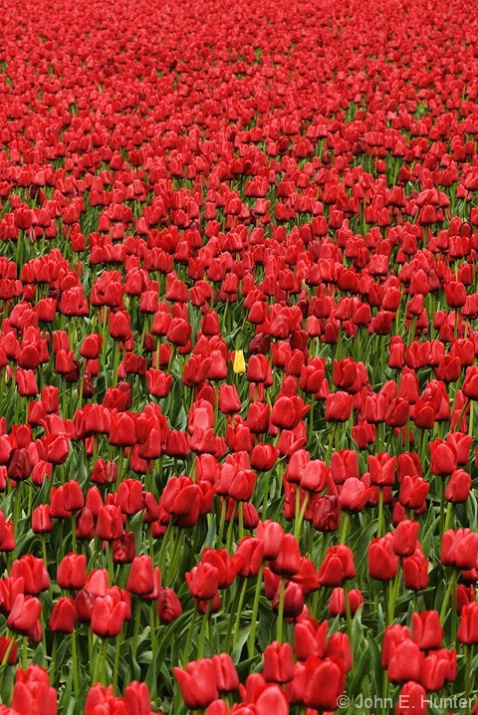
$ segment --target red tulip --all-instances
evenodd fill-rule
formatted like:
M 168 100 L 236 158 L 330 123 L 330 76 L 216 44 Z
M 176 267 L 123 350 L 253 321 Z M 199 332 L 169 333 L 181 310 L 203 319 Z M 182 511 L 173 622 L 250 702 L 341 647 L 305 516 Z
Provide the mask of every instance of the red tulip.
M 166 625 L 172 622 L 182 614 L 182 607 L 178 597 L 174 590 L 168 587 L 162 587 L 160 591 L 157 604 L 158 614 L 161 624 Z
M 139 595 L 144 595 L 153 591 L 154 585 L 153 563 L 150 556 L 145 555 L 143 556 L 136 556 L 133 560 L 129 574 L 126 588 L 131 593 Z
M 263 657 L 264 665 L 263 673 L 266 681 L 280 683 L 286 683 L 293 679 L 294 671 L 294 666 L 292 656 L 292 650 L 289 643 L 282 644 L 275 642 L 265 648 Z
M 356 573 L 353 561 L 353 553 L 346 545 L 342 544 L 334 547 L 329 547 L 324 560 L 320 567 L 318 575 L 319 581 L 322 586 L 334 587 L 339 586 L 346 580 L 355 577 Z
M 451 529 L 443 534 L 440 560 L 443 565 L 452 565 L 461 569 L 471 569 L 475 567 L 477 562 L 478 544 L 478 534 L 474 533 L 469 529 L 459 529 L 455 532 Z
M 462 469 L 455 469 L 452 473 L 448 482 L 445 488 L 445 498 L 452 503 L 462 503 L 467 501 L 470 492 L 471 484 L 471 476 Z
M 70 553 L 63 558 L 59 565 L 57 573 L 57 579 L 58 585 L 62 588 L 82 589 L 85 585 L 86 579 L 86 556 L 83 554 Z
M 91 628 L 94 633 L 102 637 L 113 637 L 118 635 L 122 627 L 127 615 L 127 606 L 125 602 L 116 600 L 109 594 L 104 596 L 99 596 L 95 599 L 91 615 Z
M 414 642 L 418 644 L 421 650 L 439 649 L 442 645 L 443 634 L 443 630 L 440 623 L 439 615 L 437 611 L 426 611 L 412 614 L 412 637 Z
M 394 683 L 404 683 L 409 680 L 418 680 L 424 656 L 417 645 L 412 640 L 405 640 L 395 647 L 391 655 L 387 669 L 387 674 L 390 681 Z
M 438 440 L 429 443 L 430 453 L 431 453 L 430 468 L 433 473 L 440 476 L 446 476 L 451 474 L 457 466 L 457 454 L 454 446 L 443 440 Z
M 49 677 L 47 671 L 36 665 L 30 665 L 26 670 L 18 669 L 16 675 L 16 681 L 13 689 L 12 702 L 12 709 L 21 715 L 31 715 L 32 712 L 36 715 L 56 715 L 57 711 L 56 696 L 56 691 L 49 683 Z
M 54 606 L 50 619 L 49 626 L 53 632 L 72 633 L 74 630 L 74 625 L 76 614 L 75 602 L 71 598 L 65 597 L 59 599 Z
M 326 398 L 325 418 L 327 421 L 342 422 L 346 422 L 350 418 L 353 400 L 352 396 L 346 392 L 340 391 L 335 393 L 330 393 Z
M 208 659 L 203 659 L 188 663 L 184 669 L 176 667 L 173 668 L 174 675 L 179 685 L 184 702 L 189 709 L 204 708 L 219 697 L 219 693 L 217 688 L 214 663 Z
M 411 681 L 404 684 L 399 693 L 397 705 L 395 711 L 396 715 L 426 715 L 428 708 L 428 695 L 426 690 L 418 682 Z
M 304 695 L 304 703 L 309 707 L 321 710 L 332 710 L 336 709 L 339 696 L 343 693 L 345 681 L 345 669 L 342 661 L 334 657 L 328 658 L 321 660 L 311 655 L 307 660 L 305 665 L 306 669 L 306 685 Z
M 333 589 L 329 599 L 328 610 L 330 616 L 335 616 L 337 615 L 346 616 L 345 595 L 347 592 L 347 597 L 349 602 L 350 613 L 353 615 L 363 603 L 363 597 L 361 591 L 357 589 L 352 589 L 346 592 L 342 587 L 338 587 Z
M 428 587 L 428 572 L 429 562 L 425 557 L 420 547 L 417 547 L 413 554 L 403 559 L 402 562 L 404 586 L 409 589 L 418 591 Z
M 19 593 L 16 597 L 7 620 L 7 624 L 9 628 L 23 635 L 29 635 L 35 627 L 38 621 L 42 608 L 40 601 L 36 597 L 30 596 L 25 596 Z
M 417 546 L 417 540 L 420 526 L 419 523 L 411 520 L 403 520 L 397 526 L 393 535 L 392 546 L 396 554 L 400 556 L 410 556 L 414 554 Z
M 384 537 L 373 539 L 368 548 L 368 561 L 369 573 L 372 578 L 383 581 L 391 580 L 396 574 L 398 570 L 399 561 L 398 557 L 393 550 L 393 538 L 392 534 L 388 534 Z
M 457 634 L 457 641 L 466 645 L 473 645 L 478 643 L 478 605 L 475 601 L 471 603 L 463 606 L 461 613 L 460 622 Z

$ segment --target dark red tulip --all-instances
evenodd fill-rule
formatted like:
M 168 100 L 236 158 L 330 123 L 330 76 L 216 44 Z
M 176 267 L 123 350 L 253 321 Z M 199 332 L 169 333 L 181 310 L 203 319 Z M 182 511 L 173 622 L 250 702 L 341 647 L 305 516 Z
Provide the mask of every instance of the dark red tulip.
M 182 613 L 182 607 L 178 597 L 174 590 L 169 587 L 161 587 L 157 603 L 158 616 L 162 625 L 167 625 L 178 618 Z

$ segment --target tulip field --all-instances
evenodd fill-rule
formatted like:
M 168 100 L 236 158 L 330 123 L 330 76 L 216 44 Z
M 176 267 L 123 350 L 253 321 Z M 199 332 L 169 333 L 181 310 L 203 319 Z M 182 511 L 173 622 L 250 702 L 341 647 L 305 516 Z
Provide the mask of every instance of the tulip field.
M 269 3 L 165 0 L 1 0 L 0 35 L 0 715 L 478 715 L 478 120 L 478 15 L 465 0 L 273 0 Z

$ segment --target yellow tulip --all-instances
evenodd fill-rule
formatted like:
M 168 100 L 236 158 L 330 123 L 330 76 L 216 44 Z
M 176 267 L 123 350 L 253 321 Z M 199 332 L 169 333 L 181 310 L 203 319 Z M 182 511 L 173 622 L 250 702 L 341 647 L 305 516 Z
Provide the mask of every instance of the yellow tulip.
M 234 373 L 239 374 L 246 372 L 246 365 L 243 350 L 236 350 L 234 356 L 233 369 Z

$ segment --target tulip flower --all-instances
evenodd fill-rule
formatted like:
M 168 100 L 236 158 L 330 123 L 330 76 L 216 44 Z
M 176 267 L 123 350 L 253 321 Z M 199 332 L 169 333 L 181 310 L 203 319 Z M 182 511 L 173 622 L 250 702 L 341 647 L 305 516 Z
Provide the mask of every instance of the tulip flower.
M 7 619 L 7 624 L 9 628 L 23 635 L 27 635 L 33 631 L 38 621 L 42 608 L 40 601 L 36 597 L 30 596 L 25 596 L 22 594 L 18 594 L 13 602 L 10 613 Z
M 466 645 L 473 645 L 478 643 L 478 604 L 473 602 L 462 607 L 460 621 L 457 636 L 458 641 Z
M 94 633 L 102 637 L 113 637 L 119 634 L 127 615 L 127 606 L 125 602 L 116 600 L 109 594 L 104 596 L 99 596 L 95 599 L 91 614 L 91 628 Z
M 326 658 L 323 660 L 319 659 L 314 656 L 310 656 L 305 663 L 306 673 L 306 685 L 303 700 L 308 707 L 324 710 L 330 710 L 336 708 L 339 696 L 343 693 L 345 678 L 345 669 L 341 660 L 335 657 Z
M 49 624 L 52 631 L 56 631 L 64 633 L 72 633 L 74 630 L 74 625 L 76 614 L 75 602 L 70 598 L 66 597 L 58 600 L 53 609 Z
M 184 702 L 189 709 L 204 708 L 219 697 L 216 681 L 214 662 L 208 659 L 203 659 L 197 661 L 189 662 L 184 669 L 176 667 L 173 669 L 174 675 L 179 685 Z
M 21 715 L 27 715 L 33 712 L 39 715 L 56 715 L 57 711 L 57 706 L 56 701 L 57 695 L 55 689 L 49 685 L 49 679 L 47 671 L 36 665 L 30 665 L 26 670 L 18 669 L 16 675 L 15 684 L 13 688 L 12 703 L 13 710 Z
M 368 550 L 368 561 L 369 573 L 371 577 L 381 581 L 389 581 L 397 574 L 399 562 L 398 557 L 393 550 L 393 538 L 391 534 L 387 534 L 387 536 L 373 539 Z
M 428 696 L 427 692 L 422 685 L 413 681 L 409 681 L 403 685 L 398 696 L 398 701 L 395 711 L 396 715 L 411 715 L 412 713 L 415 715 L 426 715 L 428 708 Z

